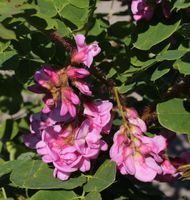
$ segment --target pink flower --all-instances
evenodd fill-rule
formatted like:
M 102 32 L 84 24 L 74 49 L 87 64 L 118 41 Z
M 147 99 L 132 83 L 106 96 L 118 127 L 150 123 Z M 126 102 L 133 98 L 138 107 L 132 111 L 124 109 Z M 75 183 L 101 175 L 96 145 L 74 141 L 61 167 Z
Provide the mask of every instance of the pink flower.
M 108 101 L 100 101 L 96 102 L 88 102 L 84 104 L 84 114 L 88 116 L 93 122 L 94 125 L 98 126 L 103 129 L 101 130 L 104 132 L 109 132 L 110 128 L 111 129 L 110 125 L 108 129 L 108 124 L 109 125 L 111 118 L 111 112 L 110 114 L 112 107 L 112 103 Z
M 34 76 L 35 81 L 39 84 L 38 85 L 34 85 L 29 87 L 29 90 L 36 92 L 38 91 L 40 93 L 44 93 L 45 88 L 46 89 L 49 89 L 51 85 L 55 85 L 59 84 L 59 75 L 50 67 L 44 66 L 41 70 L 37 71 Z
M 67 114 L 68 111 L 69 113 L 72 117 L 74 117 L 76 116 L 76 104 L 77 106 L 80 102 L 80 101 L 78 97 L 73 91 L 70 87 L 66 87 L 62 89 L 62 99 L 61 97 L 62 101 L 61 104 L 60 115 L 63 116 Z
M 146 125 L 143 120 L 138 117 L 138 114 L 135 109 L 126 108 L 127 113 L 124 113 L 126 117 L 126 121 L 128 121 L 127 128 L 123 125 L 120 128 L 114 135 L 113 144 L 110 150 L 110 154 L 111 160 L 115 161 L 120 172 L 125 175 L 126 174 L 132 175 L 139 180 L 145 182 L 152 182 L 159 174 L 159 177 L 166 174 L 171 174 L 173 177 L 175 172 L 173 167 L 170 162 L 165 160 L 163 154 L 167 146 L 166 140 L 162 135 L 151 137 L 151 138 L 142 134 L 146 131 Z
M 145 0 L 132 0 L 131 6 L 131 10 L 133 14 L 133 17 L 135 21 L 138 21 L 142 19 L 149 20 L 151 19 L 153 15 L 154 9 L 151 5 L 145 2 Z
M 85 69 L 81 68 L 77 68 L 69 67 L 66 71 L 67 75 L 71 78 L 73 83 L 80 91 L 82 93 L 85 95 L 90 96 L 92 95 L 92 93 L 89 88 L 88 84 L 81 80 L 83 78 L 84 78 L 89 75 L 89 72 Z
M 146 125 L 144 121 L 138 117 L 136 118 L 129 118 L 128 120 L 131 125 L 134 125 L 140 129 L 142 133 L 144 133 L 148 130 L 147 129 Z
M 80 90 L 80 92 L 88 96 L 91 96 L 92 94 L 92 93 L 89 88 L 88 84 L 84 83 L 86 82 L 78 81 L 74 81 L 75 86 Z
M 152 182 L 155 178 L 157 175 L 162 173 L 162 170 L 158 163 L 151 157 L 144 158 L 144 157 L 140 155 L 137 155 L 134 157 L 135 167 L 136 170 L 134 176 L 139 180 L 145 182 Z
M 125 133 L 126 131 L 124 127 L 122 125 L 119 130 L 115 133 L 113 140 L 114 142 L 110 150 L 110 155 L 111 159 L 117 163 L 118 168 L 121 172 L 122 174 L 126 174 L 128 173 L 133 174 L 132 170 L 133 171 L 135 170 L 131 169 L 130 168 L 130 167 L 134 168 L 133 165 L 126 165 L 127 161 L 128 161 L 127 158 L 132 152 L 132 150 L 131 148 L 127 148 L 130 146 L 131 142 L 126 136 Z M 128 168 L 129 166 L 129 170 Z
M 137 111 L 133 108 L 126 108 L 126 112 L 125 114 L 127 119 L 128 119 L 132 133 L 136 135 L 142 135 L 143 132 L 144 134 L 147 130 L 147 128 L 145 122 L 141 119 L 139 117 Z
M 101 50 L 97 42 L 91 43 L 93 44 L 87 45 L 85 42 L 85 36 L 81 34 L 79 34 L 75 36 L 75 41 L 77 46 L 77 50 L 79 50 L 73 54 L 72 58 L 72 62 L 75 63 L 83 63 L 89 68 L 91 65 L 93 61 L 93 57 L 94 57 L 99 54 Z
M 132 108 L 126 108 L 126 117 L 129 118 L 135 119 L 138 118 L 138 114 L 135 108 L 131 107 Z
M 79 164 L 81 160 L 81 157 L 77 152 L 74 146 L 67 146 L 60 151 L 59 155 L 59 159 L 53 161 L 54 168 L 55 166 L 54 172 L 54 176 L 56 176 L 60 179 L 63 180 L 67 180 L 71 174 L 73 172 L 77 171 L 79 167 Z
M 49 126 L 47 125 L 37 123 L 34 127 L 38 133 L 30 134 L 30 136 L 34 135 L 39 136 L 37 141 L 35 141 L 35 145 L 33 146 L 42 157 L 42 160 L 46 163 L 53 163 L 54 167 L 55 167 L 54 172 L 54 176 L 58 177 L 59 179 L 64 180 L 68 179 L 72 172 L 79 170 L 84 172 L 89 170 L 91 165 L 89 160 L 97 158 L 101 150 L 104 151 L 108 148 L 107 144 L 102 140 L 101 131 L 101 127 L 94 127 L 92 123 L 89 119 L 85 119 L 79 127 L 75 128 L 69 125 L 61 126 L 62 123 Z M 34 137 L 30 137 L 30 144 L 34 139 Z
M 175 162 L 177 161 L 174 161 L 174 163 L 166 158 L 161 164 L 161 166 L 163 173 L 157 176 L 156 179 L 162 182 L 171 182 L 177 179 L 175 178 L 181 174 L 181 172 L 176 172 L 177 167 Z M 177 166 L 179 164 L 178 162 Z
M 142 136 L 144 135 L 140 136 L 137 136 L 138 138 L 141 142 L 141 148 L 142 146 L 141 153 L 143 148 L 145 145 L 147 149 L 146 150 L 145 149 L 146 153 L 150 153 L 151 152 L 155 154 L 159 154 L 161 152 L 166 149 L 167 145 L 166 143 L 166 139 L 162 136 L 161 135 L 159 136 L 155 136 L 151 138 L 146 136 Z
M 134 176 L 139 180 L 145 182 L 149 182 L 153 180 L 157 175 L 162 173 L 162 169 L 161 168 L 157 162 L 152 156 L 151 154 L 151 150 L 148 146 L 148 151 L 141 152 L 140 148 L 138 147 L 141 147 L 141 142 L 137 140 L 138 141 L 133 141 L 129 139 L 128 138 L 126 134 L 127 134 L 127 132 L 124 127 L 121 127 L 119 131 L 114 135 L 114 143 L 110 150 L 110 155 L 111 159 L 117 163 L 118 168 L 122 174 L 129 174 Z
M 77 150 L 81 155 L 83 158 L 83 162 L 85 162 L 88 167 L 82 168 L 83 172 L 85 169 L 85 171 L 90 169 L 90 159 L 96 159 L 101 149 L 103 151 L 107 150 L 107 144 L 102 140 L 100 139 L 102 138 L 100 134 L 101 130 L 102 129 L 93 128 L 91 125 L 91 123 L 87 118 L 81 125 L 76 132 L 75 137 L 75 146 Z
M 176 169 L 169 160 L 165 159 L 167 160 L 164 160 L 164 161 L 161 165 L 163 171 L 163 175 L 167 174 L 171 174 L 172 175 L 176 173 Z
M 41 140 L 41 134 L 43 130 L 50 126 L 54 126 L 56 122 L 50 118 L 49 119 L 48 115 L 44 114 L 40 112 L 39 113 L 35 113 L 30 116 L 30 134 L 28 134 L 24 135 L 24 142 L 27 147 L 34 149 L 36 148 L 36 144 Z
M 64 70 L 56 71 L 55 71 L 51 68 L 43 67 L 43 68 L 35 73 L 35 78 L 36 84 L 32 86 L 29 87 L 30 90 L 37 93 L 43 93 L 46 95 L 42 98 L 45 104 L 43 109 L 42 110 L 43 113 L 55 113 L 51 116 L 52 118 L 56 118 L 59 116 L 54 117 L 53 115 L 56 114 L 59 109 L 60 113 L 59 111 L 60 116 L 64 116 L 68 113 L 69 113 L 71 117 L 75 117 L 76 113 L 76 107 L 80 102 L 80 101 L 78 97 L 69 86 L 68 79 L 67 81 L 67 76 Z
M 52 127 L 49 127 L 42 132 L 42 137 L 41 141 L 38 142 L 36 146 L 37 151 L 41 156 L 42 154 L 42 160 L 47 163 L 53 163 L 53 164 L 55 168 L 54 172 L 54 176 L 57 176 L 59 179 L 64 180 L 68 179 L 71 173 L 78 170 L 81 160 L 82 157 L 80 155 L 77 151 L 73 144 L 73 137 L 74 137 L 72 133 L 73 132 L 71 127 L 61 128 L 57 130 Z
M 84 78 L 89 75 L 90 75 L 89 71 L 85 70 L 87 69 L 81 68 L 76 68 L 71 67 L 67 68 L 66 72 L 68 76 L 72 79 L 79 79 L 77 78 L 81 79 Z

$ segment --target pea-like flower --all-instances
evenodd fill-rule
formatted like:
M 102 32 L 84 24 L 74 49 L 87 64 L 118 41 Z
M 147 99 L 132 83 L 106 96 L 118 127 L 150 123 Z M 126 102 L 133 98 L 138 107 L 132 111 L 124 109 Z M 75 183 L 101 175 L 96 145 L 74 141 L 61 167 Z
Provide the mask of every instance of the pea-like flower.
M 72 58 L 72 63 L 82 63 L 88 67 L 89 69 L 92 64 L 93 60 L 93 59 L 95 56 L 99 54 L 101 50 L 97 42 L 93 42 L 92 44 L 87 45 L 85 42 L 85 36 L 81 34 L 79 34 L 75 36 L 75 40 L 77 47 L 77 51 L 73 53 Z

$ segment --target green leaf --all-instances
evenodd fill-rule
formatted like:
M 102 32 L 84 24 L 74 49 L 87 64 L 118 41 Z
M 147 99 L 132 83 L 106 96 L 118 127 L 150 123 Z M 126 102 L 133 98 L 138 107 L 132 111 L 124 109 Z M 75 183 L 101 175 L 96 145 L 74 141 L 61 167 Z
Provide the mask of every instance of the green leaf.
M 119 93 L 122 94 L 126 93 L 132 89 L 135 85 L 135 83 L 131 83 L 131 84 L 124 85 L 126 84 L 124 84 L 119 87 L 118 88 Z
M 80 8 L 76 7 L 71 4 L 66 5 L 62 10 L 61 13 L 60 13 L 63 18 L 71 22 L 77 26 L 79 28 L 84 25 L 87 21 L 88 17 L 88 8 Z
M 13 161 L 9 161 L 2 163 L 0 163 L 0 177 L 11 172 L 12 170 L 18 167 L 20 167 L 18 166 L 22 164 L 26 161 L 15 160 Z
M 10 139 L 13 140 L 14 138 L 15 137 L 16 137 L 19 132 L 18 124 L 15 120 L 13 123 L 13 125 Z
M 111 68 L 106 76 L 107 79 L 108 77 L 108 79 L 113 77 L 117 72 L 114 68 Z
M 115 162 L 109 161 L 111 160 L 106 160 L 98 169 L 97 171 L 92 178 L 90 178 L 86 185 L 84 187 L 84 191 L 89 192 L 100 192 L 108 187 L 115 181 L 116 171 L 116 166 Z
M 3 43 L 5 42 L 0 42 L 0 53 L 4 52 L 10 45 L 11 41 L 6 41 L 8 42 Z
M 134 44 L 134 47 L 141 50 L 148 50 L 153 46 L 163 41 L 169 37 L 179 28 L 180 22 L 181 21 L 179 21 L 174 24 L 170 25 L 162 24 L 163 23 L 158 23 L 158 24 L 154 26 L 150 26 L 148 30 L 146 32 L 142 33 L 139 34 L 137 40 Z
M 89 5 L 89 0 L 75 1 L 77 0 L 68 0 L 66 1 L 70 1 L 68 2 L 75 6 L 79 8 L 87 8 Z
M 21 154 L 20 154 L 17 159 L 20 160 L 32 160 L 33 156 L 34 158 L 36 154 L 33 152 L 26 152 Z
M 66 26 L 65 23 L 59 20 L 56 20 L 56 21 L 58 25 L 57 32 L 62 36 L 67 37 L 71 37 L 72 33 L 70 29 L 68 29 L 70 28 Z
M 13 1 L 1 1 L 0 4 L 0 15 L 5 16 L 10 16 L 16 14 L 24 12 L 21 10 L 22 4 L 26 1 L 24 0 L 15 0 Z
M 53 3 L 56 10 L 59 15 L 61 15 L 61 13 L 64 7 L 69 4 L 68 0 L 63 0 L 65 1 L 61 0 L 53 0 Z
M 18 59 L 16 51 L 13 50 L 11 51 L 0 52 L 0 67 L 6 67 L 12 65 L 13 67 L 17 65 L 18 64 L 17 61 L 17 57 Z
M 96 20 L 94 26 L 89 30 L 88 35 L 96 36 L 100 34 L 104 31 L 106 31 L 107 27 L 108 29 L 108 24 L 106 24 L 103 20 L 97 19 Z
M 88 193 L 85 197 L 85 200 L 102 200 L 101 195 L 100 193 L 96 192 L 92 192 Z
M 153 65 L 151 64 L 153 64 L 157 61 L 155 59 L 151 59 L 146 61 L 142 61 L 140 60 L 136 57 L 132 57 L 131 60 L 131 64 L 137 67 L 141 67 L 141 69 L 147 68 L 148 67 Z
M 9 40 L 13 39 L 16 40 L 16 34 L 14 33 L 15 32 L 6 28 L 0 23 L 0 38 L 1 38 Z
M 169 50 L 158 55 L 157 55 L 156 59 L 157 61 L 170 60 L 176 60 L 180 58 L 186 54 L 186 53 L 190 51 L 190 49 L 184 49 L 182 50 Z
M 6 127 L 6 120 L 2 121 L 1 120 L 0 127 L 0 131 L 1 129 L 0 134 L 0 139 L 2 139 L 3 138 Z
M 158 119 L 161 125 L 166 128 L 177 133 L 183 133 L 190 134 L 190 114 L 185 108 L 183 99 L 179 99 L 176 98 L 172 99 L 162 103 L 160 103 L 157 105 L 157 109 Z
M 88 17 L 89 1 L 89 0 L 78 1 L 74 0 L 64 0 L 66 1 L 60 0 L 55 0 L 53 1 L 54 7 L 56 11 L 59 15 L 61 17 L 71 22 L 78 27 L 84 26 L 84 25 L 87 21 Z
M 173 66 L 174 68 L 178 70 L 181 74 L 188 75 L 190 75 L 190 62 L 186 62 L 180 59 L 178 61 L 177 59 Z
M 48 167 L 48 165 L 39 160 L 27 160 L 25 164 L 20 166 L 19 168 L 14 169 L 11 175 L 10 179 L 14 185 L 18 186 L 22 188 L 37 189 L 51 189 L 60 188 L 69 189 L 73 189 L 80 186 L 86 182 L 86 177 L 82 176 L 75 178 L 71 178 L 67 181 L 61 181 L 56 178 L 53 177 L 53 170 Z
M 156 68 L 151 77 L 151 81 L 154 81 L 160 78 L 166 74 L 170 71 L 170 68 L 168 66 L 164 66 L 167 64 L 165 63 L 164 63 L 160 65 Z
M 38 4 L 40 9 L 40 13 L 49 17 L 52 17 L 56 15 L 57 13 L 57 12 L 54 6 L 53 0 L 38 0 Z
M 53 200 L 51 199 L 60 200 L 72 200 L 77 199 L 77 195 L 72 191 L 66 191 L 60 190 L 58 191 L 39 191 L 33 195 L 30 199 L 31 200 Z
M 177 0 L 174 4 L 172 9 L 176 9 L 175 8 L 178 10 L 186 8 L 190 6 L 190 2 L 189 2 L 185 0 Z

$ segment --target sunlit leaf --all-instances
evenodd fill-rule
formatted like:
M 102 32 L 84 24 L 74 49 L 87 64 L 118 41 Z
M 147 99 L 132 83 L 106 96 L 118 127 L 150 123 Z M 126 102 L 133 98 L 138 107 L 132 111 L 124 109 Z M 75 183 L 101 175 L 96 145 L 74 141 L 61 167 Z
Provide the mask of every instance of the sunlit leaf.
M 15 40 L 16 39 L 16 35 L 15 32 L 6 28 L 0 23 L 0 38 L 7 39 L 14 39 Z
M 163 24 L 161 23 L 156 24 L 158 25 L 150 26 L 148 30 L 142 33 L 138 34 L 138 36 L 137 40 L 134 44 L 134 48 L 135 47 L 138 49 L 144 50 L 148 50 L 153 46 L 163 41 L 169 37 L 179 28 L 180 22 L 181 21 L 179 21 L 174 24 L 170 25 Z
M 39 160 L 27 160 L 25 163 L 18 168 L 14 169 L 11 175 L 10 179 L 14 185 L 18 186 L 22 188 L 37 189 L 50 189 L 57 188 L 72 189 L 77 187 L 80 186 L 85 183 L 86 179 L 84 176 L 80 176 L 76 178 L 70 178 L 69 180 L 65 181 L 61 181 L 54 177 L 53 176 L 53 171 L 52 169 L 48 167 L 48 165 Z
M 57 190 L 51 191 L 46 190 L 42 191 L 43 190 L 39 191 L 33 195 L 30 199 L 31 200 L 53 200 L 51 199 L 60 200 L 72 200 L 77 199 L 77 195 L 72 191 L 67 191 L 61 190 L 55 191 Z
M 98 192 L 92 192 L 88 193 L 85 197 L 85 200 L 101 200 L 102 198 L 101 199 L 101 194 Z
M 84 185 L 84 190 L 87 192 L 93 192 L 95 191 L 100 192 L 108 187 L 115 181 L 116 171 L 116 166 L 115 162 L 113 162 L 109 160 L 107 160 L 99 167 L 97 171 L 92 178 L 91 177 L 85 186 Z
M 172 99 L 162 103 L 159 103 L 157 106 L 157 111 L 158 119 L 161 125 L 166 128 L 177 133 L 183 133 L 190 134 L 190 112 L 187 111 L 185 107 L 185 105 L 183 99 L 179 99 L 176 98 Z

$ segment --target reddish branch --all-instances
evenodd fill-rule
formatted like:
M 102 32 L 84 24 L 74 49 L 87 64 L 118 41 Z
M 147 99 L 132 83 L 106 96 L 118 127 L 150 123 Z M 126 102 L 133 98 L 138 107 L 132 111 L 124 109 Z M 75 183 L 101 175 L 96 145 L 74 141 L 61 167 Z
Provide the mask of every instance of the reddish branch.
M 65 48 L 65 49 L 71 53 L 77 48 L 75 47 L 69 42 L 61 36 L 56 32 L 54 31 L 55 32 L 51 32 L 48 34 L 50 39 L 54 42 L 60 45 Z

